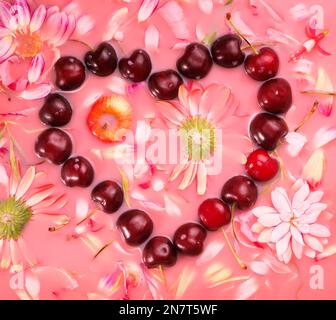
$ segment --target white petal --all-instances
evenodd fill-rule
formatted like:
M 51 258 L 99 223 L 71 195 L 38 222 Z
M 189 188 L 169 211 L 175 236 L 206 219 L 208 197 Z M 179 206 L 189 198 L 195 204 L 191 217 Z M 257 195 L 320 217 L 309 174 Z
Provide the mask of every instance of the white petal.
M 320 241 L 314 237 L 309 235 L 304 235 L 304 241 L 308 246 L 314 250 L 319 252 L 323 252 L 323 247 Z
M 310 191 L 309 188 L 308 183 L 305 182 L 299 190 L 294 194 L 292 202 L 292 207 L 295 209 L 300 207 L 303 201 L 305 201 L 308 196 Z
M 293 253 L 294 251 L 294 255 L 298 258 L 296 259 L 301 259 L 303 250 L 303 246 L 299 243 L 293 238 L 292 239 L 292 244 L 291 242 Z
M 197 174 L 197 192 L 199 195 L 203 195 L 205 193 L 207 185 L 207 172 L 205 164 L 202 162 L 201 161 L 198 165 Z
M 276 250 L 279 260 L 281 256 L 282 257 L 287 250 L 289 245 L 289 242 L 291 238 L 291 234 L 289 233 L 287 233 L 281 240 L 276 243 Z
M 284 236 L 287 234 L 290 228 L 290 223 L 286 222 L 283 222 L 274 228 L 271 237 L 271 241 L 276 243 L 277 242 Z
M 323 225 L 319 224 L 311 224 L 310 226 L 309 233 L 310 235 L 318 237 L 329 237 L 331 234 L 328 228 Z
M 1 184 L 7 187 L 9 182 L 9 178 L 8 177 L 7 172 L 4 166 L 0 165 L 0 184 Z
M 189 186 L 191 185 L 196 175 L 197 171 L 197 164 L 198 163 L 190 162 L 184 174 L 184 176 L 179 186 L 180 191 L 181 190 L 184 190 Z
M 160 35 L 158 29 L 153 25 L 149 25 L 145 32 L 145 45 L 148 50 L 157 51 L 158 49 L 159 43 L 159 39 Z
M 279 187 L 272 191 L 271 196 L 272 202 L 274 206 L 278 211 L 280 213 L 286 213 L 286 214 L 292 211 L 288 197 L 285 189 Z
M 317 131 L 317 132 L 314 137 L 313 141 L 313 145 L 315 149 L 318 149 L 335 140 L 336 138 L 336 129 L 335 127 L 327 129 L 327 128 L 324 127 Z
M 211 13 L 213 9 L 213 1 L 211 0 L 198 0 L 198 3 L 201 10 L 206 14 L 211 14 Z
M 145 21 L 146 20 L 152 15 L 159 3 L 159 0 L 142 0 L 142 3 L 138 12 L 138 21 L 141 22 Z
M 37 54 L 31 61 L 30 67 L 28 71 L 28 79 L 30 83 L 34 83 L 37 82 L 42 74 L 45 66 L 45 62 L 43 57 L 41 54 Z
M 256 217 L 260 217 L 265 214 L 274 213 L 272 214 L 277 213 L 275 209 L 271 207 L 265 206 L 259 206 L 261 207 L 257 207 L 253 209 L 252 208 L 252 212 Z
M 296 157 L 301 151 L 304 146 L 307 142 L 308 141 L 306 137 L 300 133 L 296 132 L 290 132 L 286 135 L 285 140 L 288 144 L 287 146 L 287 150 L 289 154 L 293 157 Z
M 89 205 L 87 201 L 85 199 L 81 198 L 76 201 L 76 205 L 75 209 L 76 217 L 78 222 L 82 220 L 87 217 L 87 215 L 89 211 Z
M 34 167 L 30 167 L 26 172 L 20 182 L 17 190 L 15 195 L 17 199 L 19 199 L 23 196 L 24 196 L 31 186 L 35 178 L 35 169 Z
M 33 33 L 39 30 L 43 24 L 46 18 L 47 14 L 47 10 L 45 6 L 40 4 L 34 12 L 30 23 L 30 29 L 31 33 Z
M 273 214 L 265 214 L 258 218 L 258 222 L 260 223 L 266 227 L 271 227 L 276 226 L 280 223 L 281 223 L 280 215 L 277 213 Z
M 271 229 L 266 229 L 262 231 L 259 235 L 258 240 L 258 242 L 263 243 L 269 243 L 271 240 L 271 235 L 273 231 L 273 228 L 269 228 Z
M 293 237 L 296 241 L 302 245 L 304 245 L 304 244 L 303 240 L 302 235 L 296 227 L 292 225 L 290 228 L 291 233 Z
M 317 191 L 311 192 L 308 198 L 308 200 L 309 200 L 311 204 L 318 202 L 321 200 L 324 194 L 324 192 L 319 190 Z
M 103 40 L 106 41 L 113 39 L 117 31 L 119 31 L 119 30 L 121 26 L 125 21 L 127 16 L 128 16 L 128 12 L 129 12 L 127 7 L 122 7 L 124 8 L 119 9 L 115 12 L 111 18 L 108 23 L 108 30 L 104 36 L 103 35 Z
M 20 97 L 25 100 L 35 100 L 40 99 L 46 96 L 50 93 L 52 88 L 50 84 L 40 84 L 40 85 L 32 89 L 28 89 L 21 92 Z

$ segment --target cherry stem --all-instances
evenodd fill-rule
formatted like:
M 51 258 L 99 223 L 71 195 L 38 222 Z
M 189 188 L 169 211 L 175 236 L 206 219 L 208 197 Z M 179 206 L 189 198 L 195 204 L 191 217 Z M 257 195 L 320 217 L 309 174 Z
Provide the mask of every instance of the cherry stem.
M 231 216 L 230 221 L 233 235 L 236 240 L 239 241 L 236 233 L 234 222 L 234 211 L 236 204 L 237 203 L 233 203 L 233 205 L 231 207 Z
M 49 227 L 48 230 L 50 232 L 55 232 L 61 229 L 67 225 L 69 223 L 64 223 L 58 226 Z
M 247 265 L 243 262 L 234 248 L 227 235 L 223 227 L 222 230 L 225 239 L 228 245 L 231 252 L 239 265 L 241 269 L 245 270 L 247 269 Z
M 76 43 L 78 43 L 87 47 L 88 48 L 90 49 L 88 50 L 94 50 L 92 46 L 91 46 L 87 43 L 81 40 L 77 39 L 70 39 L 68 40 Z
M 231 26 L 234 30 L 248 45 L 252 50 L 255 53 L 253 54 L 258 54 L 258 52 L 257 50 L 245 36 L 238 30 L 234 24 L 231 19 L 231 13 L 227 13 L 226 15 L 226 19 L 227 19 Z
M 299 125 L 294 131 L 296 132 L 300 130 L 311 118 L 312 116 L 316 111 L 318 109 L 319 103 L 318 101 L 315 101 L 312 108 Z
M 110 241 L 106 243 L 106 244 L 102 246 L 102 248 L 98 250 L 98 252 L 94 255 L 94 259 L 95 259 L 107 248 L 114 242 L 114 240 L 110 240 Z
M 336 92 L 332 92 L 317 90 L 304 90 L 306 91 L 301 91 L 302 94 L 310 94 L 323 95 L 332 96 L 336 96 Z

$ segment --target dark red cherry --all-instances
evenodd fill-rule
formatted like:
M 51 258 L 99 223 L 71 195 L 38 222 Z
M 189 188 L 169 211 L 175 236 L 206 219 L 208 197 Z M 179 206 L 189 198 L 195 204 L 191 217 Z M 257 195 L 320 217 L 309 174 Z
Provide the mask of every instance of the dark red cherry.
M 122 188 L 116 182 L 107 180 L 102 182 L 95 186 L 91 193 L 91 198 L 98 208 L 106 213 L 113 213 L 117 211 L 121 206 L 123 202 L 124 197 Z
M 268 113 L 260 113 L 251 120 L 250 126 L 250 136 L 254 143 L 266 150 L 270 151 L 274 150 L 277 146 L 280 139 L 284 137 L 288 132 L 288 127 L 284 119 L 275 115 Z
M 44 103 L 39 113 L 39 117 L 42 122 L 47 125 L 55 127 L 60 127 L 65 125 L 69 123 L 71 119 L 72 115 L 72 109 L 70 104 L 68 100 L 61 95 L 57 93 L 52 93 L 54 94 L 49 94 L 46 98 Z
M 161 266 L 172 266 L 176 263 L 177 259 L 177 252 L 173 244 L 169 238 L 162 236 L 157 236 L 150 239 L 149 241 L 145 246 L 143 250 L 143 261 L 145 265 L 149 268 L 155 268 Z
M 186 223 L 177 229 L 174 235 L 174 243 L 177 249 L 182 253 L 188 255 L 192 255 L 192 256 L 200 254 L 203 250 L 203 243 L 206 237 L 206 231 L 200 224 L 194 223 Z
M 38 156 L 42 158 L 45 158 L 51 162 L 57 165 L 61 164 L 68 159 L 71 154 L 72 150 L 72 143 L 71 139 L 68 134 L 61 130 L 56 128 L 51 128 L 44 131 L 39 135 L 35 144 L 35 151 Z
M 94 178 L 94 171 L 92 166 L 88 160 L 83 157 L 79 156 L 75 157 L 69 159 L 63 164 L 61 172 L 61 177 L 64 184 L 69 187 L 78 187 L 85 188 L 90 186 Z
M 221 197 L 223 201 L 230 205 L 235 205 L 238 209 L 242 210 L 246 210 L 252 207 L 255 203 L 257 199 L 258 193 L 257 188 L 255 184 L 250 178 L 243 176 L 235 176 L 228 180 L 224 185 L 221 193 Z
M 211 48 L 211 52 L 214 63 L 220 66 L 227 68 L 234 68 L 240 65 L 244 62 L 245 58 L 245 53 L 241 49 L 242 41 L 240 37 L 234 34 L 227 34 L 217 39 L 212 45 Z
M 101 77 L 105 77 L 111 75 L 115 70 L 117 66 L 118 60 L 116 52 L 114 48 L 110 44 L 106 42 L 102 42 L 94 51 L 87 52 L 84 58 L 85 64 L 88 70 L 94 74 Z
M 178 70 L 181 74 L 187 78 L 192 79 L 201 79 L 205 77 L 209 72 L 213 64 L 211 56 L 209 51 L 207 47 L 201 44 L 197 43 L 190 43 L 186 48 L 184 53 L 177 61 L 176 65 Z
M 275 177 L 278 173 L 279 167 L 278 161 L 270 156 L 267 151 L 261 149 L 257 149 L 248 156 L 247 161 L 245 167 L 247 172 L 250 177 L 257 181 L 261 181 L 263 182 L 268 181 Z
M 179 87 L 183 84 L 183 80 L 177 72 L 173 70 L 160 71 L 162 72 L 153 73 L 150 77 L 148 81 L 148 86 L 150 91 L 153 96 L 161 100 L 171 100 L 175 99 L 178 95 Z
M 152 69 L 152 65 L 150 57 L 147 52 L 141 49 L 138 49 L 133 52 L 129 58 L 124 58 L 119 61 L 119 70 L 121 74 L 124 78 L 133 82 L 141 82 L 146 80 L 150 74 Z
M 148 214 L 143 211 L 139 210 L 129 210 L 120 216 L 117 221 L 117 227 L 119 228 L 123 235 L 127 244 L 132 246 L 136 246 L 141 244 L 147 240 L 150 236 L 153 230 L 153 223 L 151 219 Z
M 269 80 L 262 85 L 259 90 L 258 95 L 258 102 L 261 108 L 262 108 L 266 111 L 277 114 L 283 113 L 287 112 L 290 108 L 292 104 L 292 91 L 290 85 L 285 79 L 279 78 Z
M 86 77 L 85 66 L 81 61 L 74 57 L 69 56 L 65 56 L 60 58 L 55 64 L 56 80 L 55 82 L 57 87 L 64 91 L 71 91 L 79 88 L 84 82 Z
M 253 53 L 247 56 L 245 60 L 245 69 L 248 75 L 255 80 L 260 81 L 265 81 L 276 76 L 279 68 L 279 58 L 276 52 L 272 49 L 268 47 L 263 47 L 265 48 L 261 48 L 257 54 Z
M 200 220 L 202 224 L 206 229 L 210 231 L 214 231 L 230 223 L 231 216 L 231 212 L 229 206 L 220 199 L 215 198 L 211 198 L 206 200 L 199 206 L 198 213 Z

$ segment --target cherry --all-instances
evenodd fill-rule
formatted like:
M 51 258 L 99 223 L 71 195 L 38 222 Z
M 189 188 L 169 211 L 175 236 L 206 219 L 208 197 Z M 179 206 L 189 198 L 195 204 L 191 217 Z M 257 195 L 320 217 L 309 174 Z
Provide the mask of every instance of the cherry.
M 203 251 L 203 243 L 206 237 L 206 231 L 200 224 L 194 223 L 186 223 L 177 229 L 174 235 L 174 243 L 176 247 L 180 252 L 184 254 L 193 256 L 198 255 Z
M 171 100 L 175 99 L 178 95 L 179 87 L 183 84 L 183 80 L 177 72 L 169 69 L 161 72 L 153 73 L 150 77 L 148 83 L 149 89 L 152 95 L 157 98 L 161 100 Z
M 106 42 L 102 42 L 94 51 L 87 52 L 84 58 L 85 64 L 88 70 L 94 74 L 101 77 L 105 77 L 111 75 L 115 70 L 117 66 L 118 60 L 116 52 L 114 48 L 110 44 Z
M 83 157 L 79 156 L 75 157 L 69 159 L 63 164 L 61 172 L 61 177 L 64 184 L 69 187 L 78 187 L 85 188 L 90 186 L 94 178 L 94 171 L 92 166 L 88 160 Z
M 190 43 L 186 48 L 184 53 L 177 61 L 176 65 L 179 72 L 185 77 L 190 79 L 194 79 L 198 80 L 204 78 L 209 72 L 213 64 L 211 56 L 209 51 L 207 47 L 201 44 L 197 43 Z
M 136 246 L 141 244 L 147 240 L 150 236 L 153 230 L 153 222 L 147 213 L 143 211 L 139 210 L 129 210 L 120 216 L 117 221 L 117 225 L 123 235 L 125 239 L 126 243 L 132 246 Z
M 255 116 L 252 120 L 250 124 L 250 135 L 252 140 L 259 146 L 264 149 L 269 151 L 273 150 L 278 146 L 279 140 L 285 136 L 288 132 L 288 127 L 286 123 L 283 118 L 277 116 L 269 113 L 260 113 Z
M 56 86 L 62 90 L 67 91 L 71 91 L 77 89 L 84 83 L 86 76 L 85 67 L 81 61 L 74 57 L 69 56 L 65 56 L 60 58 L 55 64 L 56 80 Z
M 255 203 L 257 199 L 258 193 L 257 187 L 253 181 L 247 177 L 243 176 L 235 176 L 228 180 L 224 185 L 221 193 L 221 197 L 224 202 L 230 205 L 234 205 L 241 210 L 245 210 L 251 208 Z
M 124 78 L 133 82 L 141 82 L 146 80 L 150 74 L 152 69 L 152 65 L 150 57 L 147 52 L 141 49 L 138 49 L 133 52 L 129 58 L 124 58 L 119 61 L 119 70 L 121 74 Z
M 279 68 L 279 58 L 276 52 L 272 49 L 268 47 L 262 47 L 258 53 L 253 53 L 247 56 L 245 63 L 245 69 L 248 75 L 255 80 L 260 81 L 265 81 L 276 76 Z
M 217 39 L 212 45 L 211 48 L 211 52 L 213 59 L 214 63 L 220 66 L 227 68 L 234 68 L 240 65 L 244 62 L 245 58 L 245 53 L 241 49 L 242 41 L 240 37 L 234 34 L 227 34 Z
M 278 172 L 279 168 L 278 161 L 270 156 L 268 152 L 262 149 L 257 149 L 250 154 L 247 159 L 245 167 L 247 172 L 250 177 L 257 181 L 268 181 L 275 177 Z
M 143 261 L 145 265 L 149 268 L 155 268 L 161 266 L 172 266 L 176 263 L 177 259 L 177 253 L 175 248 L 173 244 L 169 238 L 162 236 L 156 236 L 149 240 L 149 241 L 145 246 L 143 250 Z
M 60 127 L 65 125 L 69 123 L 71 119 L 72 115 L 72 109 L 70 104 L 68 100 L 61 95 L 57 93 L 52 93 L 54 94 L 49 94 L 46 98 L 44 103 L 39 113 L 39 117 L 42 122 L 47 125 L 55 127 Z
M 277 114 L 284 113 L 288 111 L 292 104 L 292 91 L 290 85 L 285 79 L 279 78 L 269 80 L 262 85 L 259 90 L 258 95 L 258 100 L 260 107 L 269 112 Z
M 123 191 L 119 185 L 116 182 L 107 180 L 102 182 L 95 186 L 91 193 L 91 198 L 98 208 L 106 213 L 113 213 L 117 211 L 121 207 L 124 198 Z
M 71 139 L 68 134 L 61 130 L 56 128 L 51 128 L 44 131 L 39 135 L 35 144 L 35 152 L 39 157 L 48 159 L 51 162 L 57 165 L 60 165 L 70 157 L 72 150 L 72 143 Z
M 207 230 L 211 231 L 215 231 L 225 225 L 229 224 L 231 217 L 231 212 L 229 206 L 220 199 L 215 198 L 211 198 L 206 200 L 199 206 L 198 213 L 200 220 L 202 224 Z

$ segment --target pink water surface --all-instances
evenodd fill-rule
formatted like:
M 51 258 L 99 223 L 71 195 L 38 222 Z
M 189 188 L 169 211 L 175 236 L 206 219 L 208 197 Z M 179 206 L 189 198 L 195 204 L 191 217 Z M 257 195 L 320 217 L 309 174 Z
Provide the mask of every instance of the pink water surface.
M 68 240 L 67 236 L 73 232 L 76 224 L 75 205 L 77 199 L 89 199 L 90 189 L 66 189 L 60 180 L 60 168 L 44 162 L 36 167 L 47 173 L 46 181 L 55 183 L 58 191 L 66 192 L 68 203 L 61 212 L 73 218 L 69 224 L 57 232 L 48 233 L 49 219 L 38 223 L 31 223 L 25 228 L 24 235 L 27 244 L 41 265 L 60 267 L 72 273 L 79 286 L 72 290 L 59 290 L 56 276 L 41 276 L 41 299 L 87 299 L 89 293 L 95 292 L 100 278 L 114 271 L 117 261 L 141 263 L 141 250 L 127 247 L 114 225 L 118 215 L 127 209 L 126 203 L 115 215 L 101 217 L 106 227 L 94 234 L 104 243 L 114 239 L 129 253 L 121 253 L 113 244 L 94 260 L 92 252 L 78 239 Z M 294 260 L 289 264 L 290 272 L 280 273 L 269 270 L 266 275 L 258 275 L 250 268 L 243 270 L 239 267 L 225 243 L 222 231 L 208 233 L 205 246 L 215 242 L 225 245 L 215 258 L 202 264 L 196 258 L 180 257 L 175 267 L 165 269 L 166 285 L 161 284 L 160 293 L 166 299 L 176 297 L 176 282 L 184 271 L 192 276 L 187 288 L 179 297 L 183 299 L 233 299 L 239 297 L 239 290 L 247 290 L 240 287 L 245 280 L 225 283 L 212 288 L 205 271 L 213 264 L 219 264 L 232 271 L 232 277 L 251 277 L 257 289 L 247 298 L 254 299 L 335 299 L 336 283 L 334 275 L 335 255 L 318 262 L 305 257 L 300 260 Z M 130 17 L 135 17 L 124 30 L 124 38 L 116 47 L 119 56 L 138 48 L 144 48 L 144 32 L 148 25 L 154 24 L 160 32 L 159 52 L 150 52 L 154 71 L 174 67 L 181 50 L 171 50 L 178 41 L 158 11 L 142 24 L 135 21 L 140 0 L 129 4 L 119 1 L 104 0 L 96 1 L 77 0 L 82 12 L 89 14 L 95 23 L 94 30 L 80 39 L 93 46 L 98 45 L 107 29 L 107 22 L 116 9 L 126 6 L 130 9 Z M 74 154 L 86 156 L 94 165 L 96 174 L 94 184 L 106 179 L 122 180 L 114 160 L 101 160 L 92 153 L 91 149 L 106 148 L 106 144 L 98 142 L 86 128 L 86 117 L 92 102 L 100 95 L 110 93 L 108 88 L 111 78 L 98 78 L 88 73 L 86 83 L 77 92 L 64 94 L 73 105 L 74 113 L 72 121 L 66 128 L 74 141 Z M 154 234 L 172 235 L 175 229 L 183 223 L 196 220 L 198 206 L 205 198 L 218 196 L 224 182 L 230 177 L 243 171 L 243 166 L 224 153 L 222 172 L 216 176 L 210 176 L 205 196 L 197 196 L 195 183 L 187 190 L 179 193 L 186 201 L 181 207 L 183 215 L 172 216 L 162 212 L 146 209 L 154 221 Z M 267 1 L 284 18 L 284 22 L 278 24 L 262 9 L 256 18 L 245 0 L 235 0 L 234 8 L 260 38 L 265 37 L 265 30 L 270 27 L 283 31 L 301 41 L 305 40 L 304 23 L 295 21 L 290 16 L 289 9 L 302 1 L 295 0 Z M 32 108 L 27 117 L 16 120 L 21 126 L 11 126 L 12 133 L 23 149 L 25 156 L 21 160 L 24 166 L 39 163 L 32 149 L 38 132 L 43 127 L 38 119 L 38 112 L 43 100 L 29 102 L 17 99 L 8 100 L 6 96 L 0 94 L 0 112 L 7 112 Z M 216 81 L 231 88 L 233 93 L 240 103 L 241 114 L 251 116 L 259 111 L 256 95 L 259 84 L 247 77 L 242 68 L 224 69 L 214 66 L 210 74 L 200 82 L 205 86 Z M 276 50 L 281 60 L 279 76 L 286 78 L 292 84 L 295 106 L 286 117 L 289 125 L 292 129 L 301 121 L 311 107 L 315 97 L 299 94 L 300 88 L 294 76 L 293 65 L 288 63 L 288 57 L 297 48 L 285 45 L 276 45 Z M 211 15 L 203 14 L 195 2 L 181 3 L 191 35 L 190 41 L 196 40 L 195 29 L 198 22 L 209 33 L 225 34 L 228 30 L 223 20 L 229 7 L 217 4 Z M 335 143 L 330 143 L 324 149 L 327 158 L 325 173 L 320 188 L 325 192 L 324 200 L 328 205 L 328 211 L 332 213 L 336 210 L 335 160 L 336 154 Z M 133 110 L 134 119 L 142 119 L 155 111 L 155 102 L 144 85 L 127 96 Z M 336 22 L 334 15 L 336 4 L 329 0 L 306 0 L 305 5 L 320 4 L 325 10 L 325 24 L 330 32 L 324 44 L 325 49 L 335 51 Z M 310 141 L 319 128 L 335 126 L 335 110 L 329 118 L 317 112 L 302 131 Z M 284 147 L 279 151 L 287 167 L 294 176 L 300 177 L 302 168 L 312 151 L 304 150 L 295 159 L 289 156 Z M 324 57 L 314 51 L 305 56 L 314 62 L 315 73 L 319 65 L 328 71 L 332 81 L 336 83 L 335 67 L 335 56 Z M 324 290 L 310 289 L 310 267 L 317 264 L 324 269 Z M 0 271 L 0 299 L 17 299 L 16 293 L 8 287 L 11 276 L 8 271 Z M 238 246 L 239 255 L 248 265 L 265 252 L 263 248 Z M 61 48 L 62 55 L 70 54 L 82 58 L 87 48 L 79 43 L 69 42 Z M 130 288 L 130 299 L 153 299 L 145 283 L 136 288 Z M 235 129 L 238 134 L 248 135 L 249 116 L 243 118 Z M 162 203 L 162 193 L 147 190 L 143 193 L 152 201 Z M 37 4 L 64 6 L 68 1 L 36 0 Z M 331 219 L 329 227 L 332 235 L 329 240 L 330 245 L 336 241 L 335 219 Z M 270 203 L 270 194 L 260 195 L 256 206 Z M 136 200 L 131 199 L 131 208 L 143 208 Z M 177 183 L 169 183 L 166 188 L 177 191 Z M 111 299 L 116 299 L 124 296 L 121 288 Z M 289 188 L 289 181 L 283 180 L 277 184 Z M 227 143 L 227 149 L 237 149 L 235 143 Z M 23 131 L 22 127 L 33 132 L 29 133 Z M 249 153 L 253 149 L 246 149 L 245 154 Z

